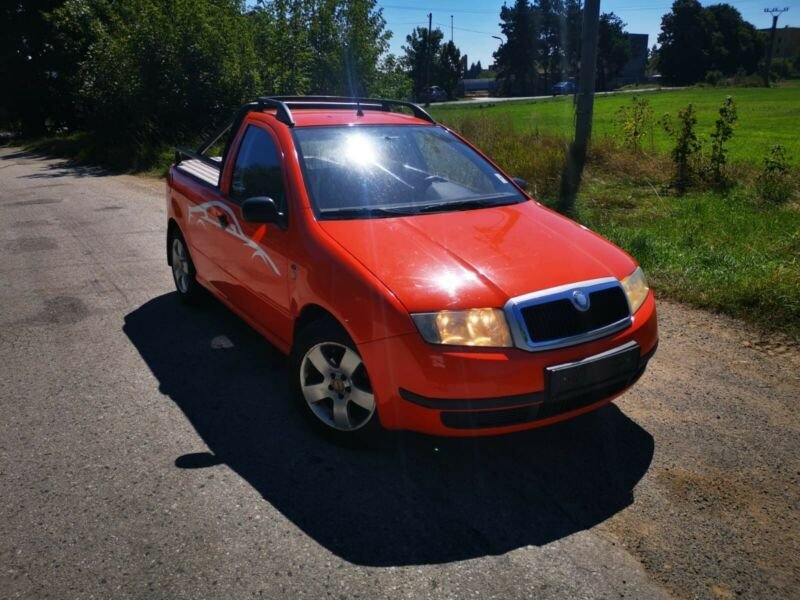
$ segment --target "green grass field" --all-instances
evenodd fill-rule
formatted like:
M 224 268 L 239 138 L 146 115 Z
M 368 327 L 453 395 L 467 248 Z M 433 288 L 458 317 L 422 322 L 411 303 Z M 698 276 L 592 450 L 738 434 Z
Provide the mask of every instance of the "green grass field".
M 698 113 L 697 134 L 708 135 L 718 114 L 719 107 L 728 95 L 732 95 L 737 106 L 739 118 L 730 147 L 730 160 L 760 164 L 770 147 L 775 144 L 784 145 L 791 164 L 800 165 L 800 81 L 791 81 L 772 88 L 694 88 L 599 96 L 595 100 L 593 127 L 593 135 L 597 140 L 604 137 L 619 138 L 621 134 L 619 108 L 630 103 L 632 94 L 649 99 L 656 120 L 668 111 L 674 118 L 678 111 L 691 102 Z M 520 131 L 537 131 L 550 134 L 571 136 L 574 130 L 573 103 L 572 96 L 532 101 L 493 103 L 489 101 L 474 105 L 438 106 L 432 107 L 432 115 L 446 124 L 455 123 L 468 116 L 480 115 L 487 119 L 511 122 Z M 666 152 L 670 147 L 670 141 L 662 127 L 655 126 L 651 138 L 644 144 L 646 148 Z

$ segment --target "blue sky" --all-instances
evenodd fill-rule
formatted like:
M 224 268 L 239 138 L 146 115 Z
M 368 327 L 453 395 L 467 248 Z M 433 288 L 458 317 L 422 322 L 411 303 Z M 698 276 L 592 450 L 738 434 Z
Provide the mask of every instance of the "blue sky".
M 500 42 L 490 36 L 500 34 L 499 15 L 503 0 L 445 0 L 441 1 L 421 0 L 382 0 L 378 3 L 383 9 L 388 28 L 394 33 L 391 43 L 391 52 L 401 56 L 405 37 L 416 25 L 427 26 L 427 13 L 433 13 L 434 28 L 438 26 L 445 34 L 445 39 L 450 40 L 451 14 L 454 22 L 453 36 L 455 43 L 468 57 L 470 63 L 480 60 L 484 67 L 493 62 L 492 54 Z M 654 44 L 660 29 L 661 16 L 670 10 L 672 0 L 601 0 L 601 12 L 615 12 L 627 25 L 626 30 L 632 33 L 648 33 L 650 47 Z M 771 27 L 771 16 L 763 12 L 764 7 L 789 7 L 789 11 L 780 16 L 778 26 L 800 26 L 800 0 L 728 0 L 727 3 L 736 7 L 744 18 L 759 28 Z M 718 3 L 709 0 L 702 5 Z

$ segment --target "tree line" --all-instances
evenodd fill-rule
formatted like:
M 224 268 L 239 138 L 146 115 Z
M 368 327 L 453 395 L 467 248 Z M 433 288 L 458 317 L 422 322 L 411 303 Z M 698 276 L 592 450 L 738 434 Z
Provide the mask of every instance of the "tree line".
M 676 0 L 669 11 L 662 18 L 658 43 L 651 55 L 651 68 L 658 71 L 668 83 L 688 85 L 708 80 L 715 81 L 723 77 L 754 74 L 763 68 L 766 45 L 765 36 L 743 18 L 736 8 L 724 2 L 703 7 L 698 0 Z M 512 4 L 504 4 L 500 12 L 500 25 L 504 40 L 493 56 L 502 95 L 527 95 L 546 92 L 554 82 L 577 76 L 581 38 L 582 12 L 580 0 L 514 0 Z M 596 88 L 602 91 L 610 87 L 630 57 L 631 48 L 623 21 L 614 12 L 601 14 L 599 22 Z
M 155 140 L 171 141 L 192 132 L 258 94 L 310 94 L 371 95 L 422 99 L 427 85 L 439 85 L 452 95 L 466 70 L 461 51 L 437 29 L 415 28 L 406 38 L 402 57 L 387 53 L 391 34 L 376 0 L 258 0 L 253 4 L 238 0 L 11 0 L 0 7 L 0 78 L 9 84 L 0 89 L 0 109 L 6 121 L 16 119 L 28 134 L 82 128 L 147 145 Z M 518 0 L 511 8 L 504 6 L 499 13 L 506 40 L 495 55 L 497 74 L 509 81 L 508 93 L 526 93 L 541 76 L 546 83 L 576 71 L 581 9 L 577 0 Z M 603 73 L 612 74 L 626 59 L 627 46 L 620 19 L 605 14 L 600 59 Z
M 0 79 L 8 83 L 0 91 L 0 107 L 7 121 L 16 121 L 27 134 L 83 129 L 117 145 L 145 148 L 192 137 L 214 126 L 240 104 L 262 94 L 299 94 L 409 96 L 411 83 L 395 57 L 387 53 L 391 33 L 375 0 L 260 0 L 248 6 L 241 0 L 19 0 L 3 4 L 0 14 Z
M 453 95 L 462 76 L 497 75 L 500 95 L 546 93 L 554 82 L 577 76 L 581 35 L 581 0 L 516 0 L 500 7 L 499 18 L 503 38 L 488 72 L 478 63 L 466 68 L 465 58 L 453 41 L 445 42 L 442 30 L 417 27 L 406 36 L 400 57 L 388 53 L 391 34 L 377 0 L 176 0 L 9 0 L 0 6 L 0 81 L 0 125 L 11 123 L 30 135 L 80 130 L 91 132 L 101 143 L 130 148 L 151 148 L 195 137 L 219 122 L 237 106 L 261 94 L 363 95 L 423 99 L 428 85 L 438 85 Z M 663 20 L 659 47 L 652 59 L 667 80 L 684 84 L 703 80 L 710 73 L 755 72 L 764 53 L 764 38 L 729 4 L 702 7 L 697 0 L 677 0 Z M 600 16 L 597 89 L 608 89 L 630 56 L 630 45 L 623 21 L 611 12 Z

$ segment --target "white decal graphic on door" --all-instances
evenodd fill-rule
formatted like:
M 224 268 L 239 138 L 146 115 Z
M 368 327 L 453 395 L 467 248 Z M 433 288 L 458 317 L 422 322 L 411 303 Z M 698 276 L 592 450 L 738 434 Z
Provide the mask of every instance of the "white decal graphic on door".
M 188 211 L 190 222 L 193 215 L 196 222 L 202 225 L 207 223 L 220 228 L 242 241 L 245 245 L 253 250 L 252 258 L 259 258 L 274 271 L 276 275 L 280 275 L 280 272 L 272 259 L 256 242 L 245 235 L 233 211 L 221 201 L 210 201 L 197 206 L 190 206 Z M 224 212 L 228 220 L 228 224 L 224 228 L 220 221 L 209 216 L 208 210 L 213 207 L 218 208 Z

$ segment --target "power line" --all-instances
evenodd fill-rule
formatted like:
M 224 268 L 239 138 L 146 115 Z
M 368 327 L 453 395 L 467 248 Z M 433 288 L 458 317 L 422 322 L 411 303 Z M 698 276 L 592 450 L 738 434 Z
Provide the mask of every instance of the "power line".
M 436 6 L 435 10 L 442 12 L 470 14 L 486 14 L 499 15 L 499 9 L 490 11 L 484 10 L 476 10 L 462 9 L 451 7 Z M 430 10 L 423 7 L 415 7 L 404 5 L 394 5 L 380 4 L 379 7 L 382 8 L 396 10 L 421 11 Z
M 440 28 L 450 27 L 457 31 L 472 33 L 491 36 L 496 35 L 497 31 L 493 32 L 476 30 L 447 25 L 447 24 L 440 22 L 433 22 L 432 24 Z M 399 26 L 410 26 L 408 25 L 422 26 L 426 25 L 427 21 L 416 21 L 412 22 L 386 22 L 386 25 L 394 27 Z
M 454 27 L 454 29 L 460 31 L 487 35 L 491 36 L 496 34 L 498 32 L 492 32 L 475 30 L 466 28 Z M 442 23 L 438 22 L 433 23 L 438 27 L 446 27 L 446 25 Z

